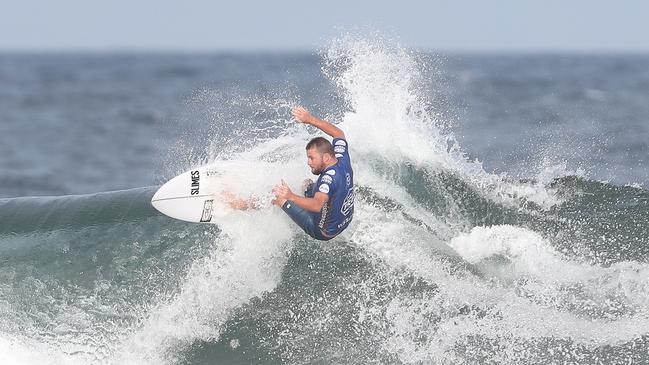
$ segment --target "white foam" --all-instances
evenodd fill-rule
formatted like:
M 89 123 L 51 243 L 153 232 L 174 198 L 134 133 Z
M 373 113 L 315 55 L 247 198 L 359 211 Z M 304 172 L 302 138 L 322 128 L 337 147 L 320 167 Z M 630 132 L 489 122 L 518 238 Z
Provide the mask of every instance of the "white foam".
M 86 364 L 92 360 L 92 356 L 71 356 L 62 352 L 60 349 L 56 349 L 47 344 L 38 342 L 37 341 L 19 336 L 12 337 L 6 334 L 0 336 L 0 363 L 4 365 L 20 365 L 55 364 L 68 365 Z
M 216 243 L 212 254 L 193 263 L 179 294 L 168 303 L 163 303 L 156 309 L 151 312 L 143 327 L 126 341 L 120 357 L 120 362 L 137 363 L 164 363 L 173 362 L 178 350 L 197 340 L 208 341 L 218 339 L 223 325 L 233 309 L 245 303 L 254 297 L 273 289 L 279 280 L 293 232 L 285 218 L 279 212 L 238 212 L 221 218 L 219 225 L 224 232 Z M 251 227 L 263 227 L 263 229 L 251 229 Z
M 119 362 L 136 363 L 170 363 L 181 348 L 197 340 L 209 341 L 218 339 L 225 323 L 233 310 L 253 298 L 273 289 L 279 281 L 283 266 L 291 248 L 294 236 L 299 230 L 280 209 L 270 204 L 272 187 L 283 179 L 296 190 L 301 185 L 303 175 L 309 172 L 304 151 L 305 133 L 296 132 L 296 134 L 262 142 L 247 151 L 231 155 L 230 159 L 213 161 L 208 165 L 223 173 L 225 185 L 223 189 L 242 198 L 254 198 L 260 210 L 236 211 L 214 217 L 214 222 L 222 231 L 210 255 L 194 262 L 189 271 L 179 294 L 167 303 L 161 303 L 150 312 L 142 328 L 124 340 L 124 344 L 118 355 Z
M 521 263 L 525 266 L 527 271 L 541 269 L 550 263 L 558 260 L 558 253 L 547 245 L 541 235 L 528 229 L 509 225 L 501 225 L 489 227 L 475 227 L 468 233 L 463 233 L 452 239 L 449 244 L 465 259 L 471 263 L 476 263 L 486 258 L 497 255 L 501 255 L 507 258 Z M 542 271 L 541 275 L 547 273 Z
M 549 242 L 538 234 L 522 227 L 506 226 L 474 227 L 469 234 L 462 234 L 452 239 L 450 245 L 466 260 L 473 263 L 498 255 L 506 258 L 513 264 L 507 266 L 506 270 L 498 270 L 492 271 L 498 278 L 511 281 L 522 278 L 531 279 L 524 286 L 530 296 L 539 297 L 538 301 L 553 305 L 566 305 L 571 300 L 573 304 L 577 299 L 565 298 L 571 294 L 563 288 L 578 286 L 580 292 L 593 308 L 605 312 L 623 307 L 632 312 L 649 314 L 649 265 L 636 262 L 620 262 L 607 267 L 568 259 L 553 249 Z M 611 298 L 615 298 L 615 302 L 611 302 Z
M 399 47 L 381 42 L 349 37 L 333 43 L 326 53 L 327 72 L 335 84 L 342 89 L 353 110 L 346 113 L 340 125 L 359 154 L 370 155 L 379 154 L 383 158 L 400 163 L 407 162 L 423 168 L 434 170 L 441 169 L 457 174 L 487 197 L 506 204 L 519 205 L 521 200 L 532 201 L 546 208 L 561 202 L 552 192 L 539 183 L 523 183 L 509 181 L 506 176 L 486 173 L 478 161 L 470 161 L 454 140 L 453 136 L 442 132 L 438 127 L 443 121 L 437 119 L 435 112 L 426 107 L 428 90 L 421 90 L 424 78 L 432 77 L 433 73 L 417 62 L 415 55 Z M 449 148 L 449 141 L 453 142 L 453 147 Z
M 536 232 L 516 226 L 475 227 L 468 233 L 460 233 L 465 223 L 460 210 L 454 211 L 452 200 L 448 202 L 450 211 L 446 220 L 432 219 L 426 209 L 418 205 L 406 191 L 393 183 L 393 177 L 377 175 L 372 169 L 375 156 L 397 164 L 408 163 L 429 172 L 442 170 L 456 175 L 488 198 L 500 203 L 519 208 L 524 201 L 531 201 L 548 208 L 561 202 L 552 190 L 545 187 L 553 178 L 570 174 L 564 165 L 548 166 L 539 174 L 537 183 L 511 182 L 506 176 L 486 173 L 478 161 L 469 161 L 458 147 L 447 148 L 450 136 L 441 133 L 434 113 L 425 108 L 425 97 L 418 93 L 421 69 L 412 54 L 397 47 L 351 37 L 334 43 L 326 54 L 328 75 L 343 91 L 352 110 L 346 113 L 339 126 L 346 132 L 352 151 L 357 183 L 400 205 L 395 211 L 357 198 L 355 219 L 349 239 L 395 269 L 405 268 L 438 288 L 434 296 L 423 299 L 400 297 L 391 302 L 387 312 L 392 324 L 391 335 L 383 347 L 404 362 L 452 362 L 455 346 L 476 335 L 505 341 L 504 347 L 516 343 L 507 339 L 533 339 L 546 337 L 571 340 L 591 346 L 622 343 L 647 333 L 648 324 L 647 301 L 647 266 L 636 263 L 621 263 L 608 268 L 568 259 L 552 248 L 551 244 Z M 466 262 L 491 266 L 491 270 L 478 277 L 453 267 L 462 263 L 442 259 L 453 255 L 444 248 L 446 240 Z M 584 300 L 572 298 L 576 286 Z M 482 261 L 495 257 L 502 257 L 491 264 Z M 460 308 L 469 308 L 469 313 L 461 314 Z M 403 212 L 416 219 L 406 220 Z M 609 298 L 618 298 L 616 303 L 610 304 Z M 504 259 L 504 267 L 497 266 Z
M 392 322 L 392 335 L 385 345 L 386 350 L 398 354 L 401 360 L 408 363 L 457 361 L 455 346 L 478 336 L 498 341 L 497 354 L 509 351 L 520 351 L 521 341 L 547 338 L 567 340 L 591 347 L 606 345 L 618 345 L 649 334 L 649 265 L 634 262 L 620 263 L 606 267 L 568 260 L 551 247 L 539 234 L 523 228 L 511 226 L 475 227 L 470 233 L 457 236 L 450 243 L 468 262 L 479 263 L 496 256 L 504 257 L 510 264 L 505 271 L 489 271 L 497 275 L 484 277 L 435 275 L 434 281 L 440 288 L 434 297 L 425 299 L 397 298 L 388 307 L 388 316 Z M 407 262 L 413 259 L 408 256 L 389 260 Z M 429 339 L 422 344 L 421 337 Z

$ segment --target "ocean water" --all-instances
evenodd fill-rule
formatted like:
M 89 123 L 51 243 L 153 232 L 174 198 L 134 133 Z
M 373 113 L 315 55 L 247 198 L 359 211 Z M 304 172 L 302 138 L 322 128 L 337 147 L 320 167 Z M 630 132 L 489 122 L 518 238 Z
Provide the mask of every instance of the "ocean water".
M 0 54 L 0 363 L 12 364 L 217 364 L 393 363 L 397 364 L 552 363 L 585 364 L 649 363 L 649 161 L 649 56 L 616 54 L 433 54 L 411 50 L 388 41 L 344 36 L 312 54 L 212 54 L 124 53 Z M 354 223 L 340 237 L 325 243 L 307 238 L 270 202 L 270 190 L 282 177 L 295 188 L 309 175 L 303 145 L 318 132 L 289 120 L 290 108 L 298 103 L 333 121 L 347 133 L 357 185 Z M 230 189 L 243 196 L 256 195 L 266 202 L 258 211 L 236 212 L 217 218 L 214 225 L 187 224 L 162 216 L 151 207 L 150 198 L 161 183 L 183 171 L 204 164 L 216 165 L 234 179 Z

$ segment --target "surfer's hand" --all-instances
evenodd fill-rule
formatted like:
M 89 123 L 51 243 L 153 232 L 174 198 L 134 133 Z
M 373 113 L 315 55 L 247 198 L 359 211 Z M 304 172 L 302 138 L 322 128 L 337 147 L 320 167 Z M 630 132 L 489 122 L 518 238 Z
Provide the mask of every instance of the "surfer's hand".
M 276 198 L 281 199 L 287 200 L 291 198 L 293 194 L 293 193 L 287 184 L 282 179 L 281 184 L 275 186 L 273 190 L 273 192 L 276 196 Z
M 296 107 L 292 109 L 292 114 L 295 119 L 299 122 L 307 124 L 309 124 L 310 118 L 311 120 L 311 115 L 309 111 L 305 108 L 301 106 Z

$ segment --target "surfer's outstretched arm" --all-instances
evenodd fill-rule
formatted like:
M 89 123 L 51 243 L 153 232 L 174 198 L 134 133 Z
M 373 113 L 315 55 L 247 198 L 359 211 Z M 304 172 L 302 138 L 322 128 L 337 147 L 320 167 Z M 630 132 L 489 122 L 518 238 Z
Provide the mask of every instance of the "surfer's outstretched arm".
M 330 136 L 334 138 L 345 138 L 345 135 L 343 131 L 334 125 L 324 120 L 318 118 L 314 116 L 305 108 L 301 106 L 296 106 L 298 107 L 293 108 L 292 113 L 293 117 L 299 122 L 307 124 L 312 125 L 319 129 Z

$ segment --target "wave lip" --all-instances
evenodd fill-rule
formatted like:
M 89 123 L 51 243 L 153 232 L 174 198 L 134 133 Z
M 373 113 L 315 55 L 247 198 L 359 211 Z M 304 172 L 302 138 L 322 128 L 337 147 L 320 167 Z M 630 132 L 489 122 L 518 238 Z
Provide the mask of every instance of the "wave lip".
M 150 199 L 156 187 L 144 187 L 134 189 L 79 195 L 31 197 L 24 197 L 0 199 L 0 234 L 16 234 L 28 232 L 91 226 L 103 223 L 112 223 L 149 217 L 158 214 L 151 208 Z

